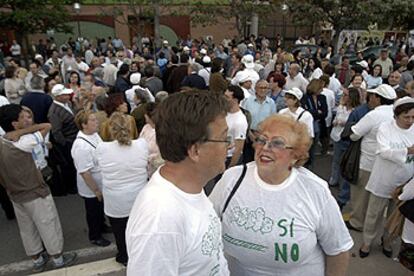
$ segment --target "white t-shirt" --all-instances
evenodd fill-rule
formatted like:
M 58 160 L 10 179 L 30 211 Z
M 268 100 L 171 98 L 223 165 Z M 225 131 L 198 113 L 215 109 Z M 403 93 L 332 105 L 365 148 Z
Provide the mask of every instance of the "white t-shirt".
M 77 173 L 77 186 L 79 195 L 86 198 L 92 198 L 97 196 L 94 193 L 85 182 L 83 178 L 80 174 L 89 171 L 96 183 L 100 191 L 102 191 L 102 178 L 101 171 L 98 165 L 96 157 L 96 148 L 102 141 L 101 137 L 96 133 L 89 135 L 84 134 L 82 131 L 79 131 L 71 149 L 71 153 Z M 83 140 L 86 139 L 87 141 Z
M 292 78 L 289 76 L 286 77 L 286 83 L 284 88 L 285 90 L 289 90 L 295 87 L 299 89 L 304 93 L 306 92 L 306 88 L 309 83 L 309 81 L 303 76 L 301 72 L 300 72 L 293 78 Z
M 237 140 L 245 140 L 246 138 L 248 125 L 246 117 L 240 109 L 238 112 L 232 113 L 227 113 L 226 120 L 228 127 L 228 136 L 232 137 L 232 141 Z M 233 147 L 228 150 L 227 156 L 229 157 L 233 156 L 233 155 L 235 148 Z
M 363 136 L 361 144 L 360 168 L 366 171 L 371 172 L 375 159 L 375 153 L 377 149 L 378 145 L 377 140 L 377 135 L 378 129 L 382 122 L 387 122 L 393 120 L 393 109 L 392 105 L 382 105 L 377 107 L 373 110 L 367 113 L 358 123 L 351 127 L 353 133 L 359 136 Z
M 324 90 L 320 93 L 326 97 L 328 111 L 327 115 L 325 119 L 326 125 L 328 127 L 330 127 L 332 123 L 333 113 L 333 111 L 335 107 L 335 94 L 332 90 L 325 88 L 322 89 Z
M 402 129 L 396 125 L 395 119 L 380 125 L 377 135 L 377 142 L 378 146 L 376 152 L 376 157 L 366 189 L 370 192 L 379 197 L 386 198 L 392 198 L 393 191 L 399 186 L 407 182 L 414 174 L 414 155 L 408 155 L 407 147 L 414 145 L 414 127 L 407 129 Z
M 306 124 L 308 128 L 308 132 L 311 138 L 312 137 L 313 139 L 314 135 L 313 122 L 313 118 L 311 114 L 307 111 L 302 108 L 303 107 L 298 107 L 295 112 L 290 111 L 290 109 L 289 108 L 285 108 L 279 111 L 279 114 L 288 115 L 292 117 L 296 120 L 297 120 L 301 113 L 302 115 L 299 120 L 301 122 Z M 302 113 L 303 111 L 303 115 Z
M 118 218 L 128 217 L 135 199 L 138 194 L 147 183 L 148 179 L 148 173 L 147 168 L 149 151 L 147 142 L 143 139 L 131 140 L 131 145 L 127 146 L 121 146 L 117 141 L 107 142 L 103 142 L 99 144 L 96 150 L 96 155 L 103 179 L 103 197 L 105 202 L 104 207 L 104 211 L 107 216 Z
M 344 124 L 346 123 L 349 116 L 352 111 L 352 109 L 349 110 L 345 107 L 347 106 L 339 105 L 337 109 L 337 112 L 334 121 L 338 123 L 337 125 L 333 127 L 330 136 L 334 142 L 339 142 L 341 138 L 341 134 L 344 128 L 344 125 L 340 125 L 340 124 Z
M 129 259 L 127 270 L 127 275 L 166 276 L 174 275 L 178 276 L 209 275 L 215 275 L 220 276 L 229 275 L 226 259 L 224 258 L 220 222 L 210 202 L 203 191 L 198 194 L 189 194 L 184 192 L 160 175 L 158 169 L 136 199 L 129 219 L 126 231 L 126 242 Z
M 349 250 L 354 246 L 352 239 L 345 225 L 337 203 L 329 190 L 326 182 L 305 168 L 293 168 L 290 176 L 281 185 L 271 185 L 263 181 L 259 176 L 255 162 L 250 162 L 243 181 L 231 200 L 222 218 L 224 247 L 231 274 L 239 276 L 286 276 L 316 276 L 325 275 L 325 255 L 333 256 Z M 227 197 L 241 174 L 242 166 L 238 166 L 227 170 L 210 195 L 211 200 L 217 213 L 221 214 Z
M 321 70 L 318 66 L 312 73 L 310 77 L 309 76 L 309 81 L 313 80 L 314 79 L 319 79 L 323 74 L 322 68 Z
M 37 132 L 21 136 L 19 140 L 13 143 L 13 145 L 23 151 L 31 153 L 34 161 L 37 168 L 41 170 L 47 166 L 47 162 L 45 158 L 47 153 L 46 144 L 46 140 L 40 132 L 41 131 L 37 131 Z
M 411 221 L 406 218 L 404 221 L 403 231 L 401 236 L 403 241 L 406 243 L 414 244 L 414 225 Z M 406 201 L 410 200 L 414 198 L 414 179 L 413 179 L 404 186 L 402 194 L 400 194 L 399 199 L 405 201 Z

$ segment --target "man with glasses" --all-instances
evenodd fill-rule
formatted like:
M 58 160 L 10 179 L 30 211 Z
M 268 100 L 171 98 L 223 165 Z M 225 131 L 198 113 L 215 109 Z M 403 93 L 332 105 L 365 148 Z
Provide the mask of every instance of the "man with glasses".
M 157 142 L 162 157 L 166 162 L 159 170 L 155 172 L 146 187 L 141 191 L 136 200 L 131 212 L 126 232 L 126 240 L 129 259 L 127 270 L 127 275 L 229 275 L 227 264 L 222 252 L 221 228 L 220 221 L 203 190 L 207 182 L 218 174 L 224 171 L 226 155 L 230 142 L 227 136 L 228 129 L 225 116 L 228 110 L 228 104 L 224 98 L 205 91 L 190 91 L 173 94 L 160 104 L 155 115 L 155 127 L 157 135 Z
M 252 120 L 251 124 L 251 128 L 249 132 L 248 139 L 245 146 L 243 159 L 244 163 L 252 161 L 254 156 L 254 151 L 252 147 L 252 143 L 255 139 L 255 133 L 257 130 L 260 122 L 261 122 L 271 115 L 276 113 L 276 106 L 274 101 L 270 97 L 266 96 L 269 91 L 269 83 L 265 80 L 260 80 L 256 83 L 255 90 L 255 96 L 249 97 L 242 103 L 242 107 L 248 111 L 251 115 Z

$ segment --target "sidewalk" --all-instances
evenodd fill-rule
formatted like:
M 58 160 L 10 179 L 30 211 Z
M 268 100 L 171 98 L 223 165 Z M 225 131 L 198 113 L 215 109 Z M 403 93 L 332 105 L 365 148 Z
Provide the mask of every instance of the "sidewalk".
M 116 262 L 115 258 L 105 259 L 100 261 L 79 265 L 77 265 L 66 268 L 35 274 L 32 275 L 41 276 L 92 276 L 96 275 L 103 276 L 107 275 L 116 276 L 122 276 L 126 275 L 125 267 Z

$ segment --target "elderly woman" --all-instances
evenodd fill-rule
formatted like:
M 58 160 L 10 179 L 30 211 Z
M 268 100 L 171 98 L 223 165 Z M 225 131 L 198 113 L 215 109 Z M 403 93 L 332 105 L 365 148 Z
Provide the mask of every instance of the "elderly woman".
M 100 143 L 96 150 L 96 155 L 103 179 L 103 186 L 104 212 L 108 217 L 112 227 L 115 238 L 118 251 L 116 261 L 122 264 L 126 265 L 128 261 L 125 240 L 125 232 L 126 226 L 131 209 L 136 197 L 147 182 L 148 178 L 147 168 L 149 151 L 147 142 L 143 139 L 131 140 L 132 132 L 128 115 L 118 112 L 114 112 L 109 119 L 109 129 L 114 141 Z
M 121 93 L 113 93 L 108 95 L 106 99 L 105 106 L 105 111 L 108 118 L 115 112 L 120 112 L 124 114 L 128 114 L 128 107 L 123 94 Z M 111 141 L 115 139 L 110 135 L 109 118 L 102 123 L 99 130 L 99 133 L 103 141 Z M 138 139 L 138 133 L 135 122 L 134 118 L 130 115 L 126 115 L 130 125 L 130 131 L 131 139 Z
M 360 257 L 368 257 L 370 250 L 370 246 L 381 231 L 383 220 L 383 215 L 386 208 L 389 214 L 394 208 L 391 204 L 392 192 L 399 186 L 407 182 L 414 174 L 414 129 L 411 128 L 414 122 L 414 99 L 410 97 L 405 97 L 397 100 L 394 104 L 394 120 L 388 122 L 384 122 L 378 129 L 377 138 L 378 147 L 376 153 L 376 157 L 366 188 L 370 193 L 368 206 L 363 229 L 363 234 L 364 242 L 360 250 Z M 392 256 L 391 246 L 388 242 L 388 233 L 384 230 L 383 241 L 383 253 L 388 257 Z
M 105 226 L 104 209 L 102 193 L 102 179 L 101 172 L 98 166 L 96 156 L 96 148 L 102 141 L 97 132 L 98 126 L 98 122 L 94 114 L 89 110 L 82 110 L 75 116 L 75 122 L 79 131 L 71 149 L 71 153 L 77 172 L 77 186 L 79 195 L 84 199 L 89 236 L 89 239 L 92 244 L 99 246 L 107 246 L 111 243 L 102 237 Z
M 290 90 L 286 91 L 284 96 L 287 108 L 280 110 L 279 114 L 287 115 L 293 117 L 297 121 L 304 123 L 307 127 L 308 133 L 311 138 L 315 137 L 314 136 L 313 123 L 313 118 L 309 111 L 303 109 L 300 105 L 300 101 L 303 96 L 303 94 L 301 90 L 297 88 L 293 88 Z
M 306 275 L 310 276 L 331 275 L 345 275 L 349 259 L 349 250 L 354 244 L 343 221 L 339 208 L 329 190 L 326 182 L 305 168 L 300 167 L 306 159 L 311 142 L 306 125 L 286 116 L 274 115 L 264 120 L 260 125 L 255 144 L 255 161 L 248 164 L 244 176 L 238 189 L 235 191 L 235 183 L 245 169 L 240 166 L 227 170 L 214 189 L 210 197 L 218 214 L 222 217 L 224 248 L 232 275 L 254 276 L 269 275 Z M 232 190 L 236 192 L 229 202 L 229 195 Z M 223 210 L 227 201 L 227 208 Z

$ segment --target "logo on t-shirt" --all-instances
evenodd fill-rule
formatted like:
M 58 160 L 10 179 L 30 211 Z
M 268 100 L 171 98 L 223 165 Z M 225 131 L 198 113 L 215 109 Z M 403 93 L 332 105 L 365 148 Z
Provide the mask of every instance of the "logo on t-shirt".
M 219 218 L 217 216 L 209 215 L 210 221 L 207 232 L 203 235 L 201 249 L 201 253 L 204 255 L 211 257 L 216 256 L 218 261 L 220 258 L 220 253 L 222 249 L 221 233 L 220 232 L 221 226 Z

